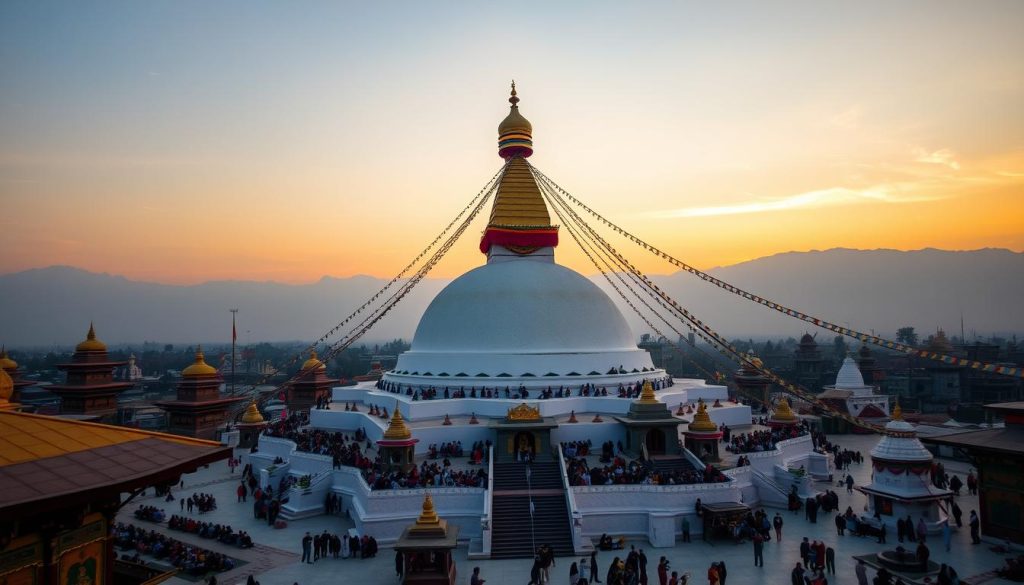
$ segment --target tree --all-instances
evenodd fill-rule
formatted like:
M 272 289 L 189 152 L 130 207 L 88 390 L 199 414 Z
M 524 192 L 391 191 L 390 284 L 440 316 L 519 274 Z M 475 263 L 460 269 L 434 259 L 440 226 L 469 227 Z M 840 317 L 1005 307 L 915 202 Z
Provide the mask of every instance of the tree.
M 918 343 L 918 337 L 913 326 L 906 326 L 898 329 L 897 332 L 896 340 L 901 343 L 912 346 L 916 346 Z
M 843 335 L 837 335 L 834 340 L 834 354 L 837 358 L 841 360 L 847 355 L 848 349 Z

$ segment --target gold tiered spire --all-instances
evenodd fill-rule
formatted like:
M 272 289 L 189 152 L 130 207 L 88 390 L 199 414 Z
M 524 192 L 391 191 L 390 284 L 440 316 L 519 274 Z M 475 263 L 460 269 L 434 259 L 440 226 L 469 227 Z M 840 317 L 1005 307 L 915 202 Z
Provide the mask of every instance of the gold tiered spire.
M 447 522 L 439 518 L 435 510 L 431 495 L 427 493 L 423 503 L 421 513 L 414 525 L 409 528 L 410 536 L 419 537 L 444 537 L 447 532 Z
M 384 434 L 384 440 L 403 440 L 410 439 L 412 435 L 410 430 L 405 423 L 402 415 L 400 411 L 396 406 L 388 427 Z M 426 502 L 423 507 L 426 511 Z
M 86 340 L 79 343 L 76 347 L 76 352 L 83 351 L 106 351 L 107 349 L 106 345 L 97 338 L 92 321 L 90 325 Z
M 643 384 L 641 393 L 638 402 L 642 404 L 654 404 L 658 402 L 652 384 L 649 380 L 645 380 Z
M 898 398 L 897 398 L 893 409 L 891 415 L 891 419 L 895 421 L 902 421 L 903 419 L 902 410 L 900 406 Z
M 774 412 L 770 420 L 779 422 L 790 423 L 795 422 L 799 419 L 792 410 L 786 397 L 782 397 L 777 404 Z
M 718 426 L 712 421 L 707 411 L 705 402 L 699 400 L 698 405 L 698 409 L 691 422 L 688 426 L 688 431 L 701 432 L 714 432 L 718 430 Z
M 259 410 L 254 399 L 249 405 L 243 414 L 241 419 L 242 423 L 249 424 L 257 424 L 265 421 Z
M 301 368 L 304 372 L 306 370 L 319 369 L 326 369 L 326 365 L 318 359 L 317 351 L 314 349 L 310 351 L 310 355 L 309 359 L 305 361 Z
M 201 347 L 201 345 L 198 345 L 196 350 L 194 363 L 183 370 L 181 375 L 184 377 L 193 377 L 215 375 L 217 374 L 217 370 L 205 362 L 205 357 Z

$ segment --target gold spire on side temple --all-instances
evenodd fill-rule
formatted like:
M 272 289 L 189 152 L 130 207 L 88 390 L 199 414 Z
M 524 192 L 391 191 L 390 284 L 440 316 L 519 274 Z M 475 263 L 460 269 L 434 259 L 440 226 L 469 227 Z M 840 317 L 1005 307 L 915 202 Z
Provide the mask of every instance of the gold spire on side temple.
M 771 420 L 783 422 L 795 422 L 799 418 L 795 415 L 790 407 L 788 400 L 784 397 L 782 397 L 776 406 L 774 414 L 772 415 Z
M 13 380 L 7 372 L 2 368 L 0 368 L 0 408 L 7 404 L 14 392 L 14 384 Z
M 400 411 L 396 406 L 388 427 L 383 436 L 384 440 L 403 440 L 410 439 L 412 435 L 410 430 L 405 423 L 402 415 Z
M 266 422 L 259 410 L 254 399 L 249 405 L 243 414 L 241 419 L 242 423 L 249 424 L 256 424 Z
M 894 421 L 902 421 L 903 419 L 902 410 L 898 398 L 895 400 L 895 404 L 891 414 L 891 419 Z
M 87 338 L 76 346 L 76 352 L 81 351 L 106 351 L 107 349 L 106 345 L 97 338 L 92 321 L 90 323 L 90 327 L 87 334 Z
M 654 391 L 653 386 L 649 380 L 645 380 L 643 384 L 641 393 L 637 403 L 644 404 L 654 404 L 658 402 Z
M 300 370 L 326 369 L 326 365 L 318 359 L 317 351 L 314 349 L 310 351 L 310 355 L 309 359 L 305 361 Z
M 16 370 L 18 366 L 17 362 L 10 358 L 6 349 L 4 345 L 0 349 L 0 368 L 12 372 Z
M 701 400 L 698 404 L 698 408 L 697 412 L 694 416 L 692 421 L 688 426 L 688 431 L 701 432 L 714 432 L 718 430 L 718 426 L 712 421 L 707 411 L 706 404 Z
M 421 513 L 414 525 L 409 528 L 410 536 L 417 537 L 445 537 L 447 530 L 447 522 L 439 517 L 435 510 L 431 495 L 427 492 L 423 503 Z
M 195 359 L 194 363 L 183 370 L 181 375 L 184 377 L 192 377 L 216 375 L 217 374 L 217 370 L 205 362 L 205 357 L 200 344 L 197 348 L 195 355 Z

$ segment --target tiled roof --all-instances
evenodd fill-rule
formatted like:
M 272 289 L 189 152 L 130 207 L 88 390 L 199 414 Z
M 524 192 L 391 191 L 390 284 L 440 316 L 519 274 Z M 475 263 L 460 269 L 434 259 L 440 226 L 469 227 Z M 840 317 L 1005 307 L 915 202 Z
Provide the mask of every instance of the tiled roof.
M 201 465 L 229 457 L 231 448 L 215 442 L 80 421 L 21 413 L 0 412 L 0 510 L 5 513 L 50 505 L 72 506 L 101 497 L 176 479 L 177 474 L 193 471 Z

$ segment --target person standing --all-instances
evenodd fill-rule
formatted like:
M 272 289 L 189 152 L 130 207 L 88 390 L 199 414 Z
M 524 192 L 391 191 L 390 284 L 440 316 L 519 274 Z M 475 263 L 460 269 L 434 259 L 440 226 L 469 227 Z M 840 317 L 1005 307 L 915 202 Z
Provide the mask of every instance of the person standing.
M 596 549 L 591 553 L 590 562 L 590 566 L 591 582 L 602 583 L 598 578 L 599 570 L 597 560 L 597 551 Z
M 969 524 L 972 542 L 972 544 L 980 544 L 980 520 L 975 510 L 971 510 L 969 517 Z
M 887 528 L 884 519 L 879 522 L 879 529 L 878 543 L 885 544 L 886 542 L 886 538 Z
M 781 542 L 782 528 L 784 523 L 782 517 L 777 511 L 773 520 L 773 526 L 775 531 L 777 542 Z
M 470 585 L 483 585 L 486 581 L 480 577 L 480 567 L 476 566 L 478 567 L 474 567 L 470 580 Z
M 395 563 L 396 576 L 401 577 L 403 573 L 403 557 L 401 552 L 396 549 L 394 564 Z
M 847 493 L 851 494 L 853 493 L 853 489 L 854 481 L 852 475 L 848 474 L 847 473 L 846 480 Z
M 837 531 L 838 536 L 844 536 L 844 530 L 846 526 L 846 520 L 841 514 L 837 514 L 835 518 L 835 524 Z
M 962 528 L 962 511 L 961 509 L 954 500 L 950 500 L 952 513 L 958 528 Z
M 752 539 L 754 554 L 754 567 L 763 567 L 763 552 L 764 540 L 760 533 L 755 533 Z
M 898 542 L 903 543 L 905 538 L 906 532 L 905 522 L 902 518 L 898 518 L 896 522 L 897 534 Z
M 804 580 L 804 571 L 803 567 L 800 562 L 797 562 L 794 568 L 791 572 L 791 585 L 805 585 Z
M 826 572 L 835 575 L 835 550 L 831 547 L 827 547 L 825 550 L 825 568 Z
M 647 566 L 648 560 L 645 553 L 643 549 L 640 549 L 638 555 L 639 575 L 639 579 L 640 585 L 648 585 L 648 581 Z
M 718 561 L 718 569 L 719 575 L 720 585 L 726 585 L 727 570 L 724 561 Z
M 580 577 L 580 574 L 578 566 L 576 562 L 573 562 L 570 568 L 569 575 L 570 585 L 577 585 Z
M 674 570 L 671 575 L 671 577 L 668 582 L 668 585 L 679 585 L 678 573 Z
M 950 523 L 948 517 L 943 524 L 942 531 L 944 545 L 947 552 L 951 551 L 951 528 Z
M 868 582 L 866 566 L 864 560 L 860 559 L 857 564 L 855 568 L 855 572 L 857 580 L 858 585 L 868 585 Z
M 717 568 L 717 563 L 712 563 L 709 568 L 707 573 L 708 577 L 709 585 L 720 585 L 720 579 L 719 574 Z
M 919 520 L 916 527 L 917 537 L 920 542 L 926 542 L 927 530 L 923 515 Z
M 804 566 L 808 566 L 808 564 L 810 553 L 810 544 L 807 537 L 803 537 L 803 538 L 800 544 L 800 555 L 802 559 Z
M 309 532 L 306 532 L 304 537 L 302 539 L 302 556 L 301 563 L 307 563 L 312 564 L 311 558 L 312 546 L 313 539 Z
M 588 584 L 590 580 L 590 571 L 586 556 L 585 558 L 584 556 L 579 563 L 579 579 L 578 583 L 581 582 L 585 584 Z
M 690 535 L 690 523 L 687 516 L 683 515 L 681 526 L 682 532 L 682 542 L 687 543 L 691 542 Z
M 658 577 L 659 581 L 659 585 L 667 585 L 668 579 L 668 568 L 669 564 L 666 557 L 662 556 L 659 562 L 657 569 Z

